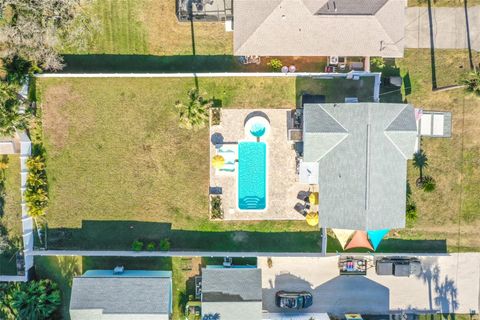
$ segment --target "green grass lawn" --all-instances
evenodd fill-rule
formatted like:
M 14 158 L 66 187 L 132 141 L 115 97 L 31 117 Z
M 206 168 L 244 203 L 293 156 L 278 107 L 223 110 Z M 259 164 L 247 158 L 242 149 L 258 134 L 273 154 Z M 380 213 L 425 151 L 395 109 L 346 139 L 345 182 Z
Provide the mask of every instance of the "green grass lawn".
M 8 229 L 9 236 L 14 237 L 21 236 L 22 232 L 21 217 L 21 208 L 20 179 L 20 161 L 18 155 L 8 155 L 8 167 L 5 171 L 6 178 L 5 185 L 5 192 L 6 192 L 3 215 L 0 214 L 0 222 Z
M 49 181 L 50 203 L 47 215 L 49 226 L 49 248 L 126 249 L 136 239 L 157 242 L 164 238 L 170 238 L 172 249 L 304 251 L 319 251 L 320 236 L 317 228 L 308 227 L 305 222 L 213 222 L 208 219 L 208 129 L 192 132 L 178 128 L 175 101 L 186 97 L 186 92 L 195 85 L 193 79 L 42 79 L 38 81 L 38 96 L 41 100 L 44 140 L 47 151 L 47 168 Z M 345 96 L 359 96 L 361 100 L 366 100 L 373 95 L 373 82 L 371 78 L 359 81 L 331 80 L 296 80 L 292 78 L 199 78 L 198 85 L 205 97 L 219 99 L 224 107 L 294 108 L 299 100 L 296 96 L 301 93 L 325 94 L 327 101 L 344 101 Z
M 20 238 L 22 234 L 21 209 L 20 202 L 21 204 L 20 187 L 20 164 L 19 157 L 15 155 L 10 155 L 8 158 L 8 167 L 5 171 L 5 194 L 3 208 L 1 208 L 2 212 L 0 212 L 0 223 L 7 229 L 9 239 Z M 0 274 L 7 275 L 16 275 L 17 273 L 15 256 L 7 255 L 0 255 Z
M 84 10 L 98 23 L 98 29 L 95 33 L 92 42 L 86 51 L 71 50 L 67 48 L 65 53 L 76 54 L 148 55 L 168 56 L 179 55 L 208 55 L 213 54 L 218 55 L 231 54 L 233 49 L 233 34 L 225 32 L 224 24 L 220 22 L 194 22 L 193 27 L 187 22 L 178 22 L 175 13 L 175 1 L 163 0 L 95 0 L 90 4 L 84 4 Z
M 480 156 L 479 140 L 480 132 L 480 98 L 465 94 L 463 89 L 440 92 L 432 92 L 432 70 L 430 50 L 406 50 L 405 59 L 397 60 L 397 65 L 406 85 L 403 89 L 404 99 L 415 106 L 427 110 L 451 111 L 453 116 L 453 134 L 451 139 L 422 138 L 422 147 L 430 160 L 424 174 L 431 175 L 437 182 L 437 189 L 431 193 L 425 193 L 415 187 L 415 180 L 418 176 L 418 171 L 409 163 L 408 172 L 409 180 L 419 212 L 418 221 L 408 228 L 392 235 L 392 238 L 446 240 L 449 251 L 480 251 L 480 240 L 477 235 L 480 221 L 480 164 L 478 160 Z M 459 50 L 435 50 L 435 76 L 438 88 L 458 84 L 461 76 L 469 67 L 467 51 Z M 476 64 L 480 62 L 480 56 L 477 52 L 473 57 Z

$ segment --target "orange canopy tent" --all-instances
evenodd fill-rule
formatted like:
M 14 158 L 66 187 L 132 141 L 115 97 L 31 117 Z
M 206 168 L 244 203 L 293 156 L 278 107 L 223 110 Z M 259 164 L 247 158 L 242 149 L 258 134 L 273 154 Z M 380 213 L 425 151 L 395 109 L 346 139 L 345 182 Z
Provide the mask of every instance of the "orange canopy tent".
M 354 248 L 367 248 L 373 251 L 373 248 L 371 244 L 368 239 L 367 234 L 365 231 L 356 231 L 351 240 L 345 248 L 347 250 Z

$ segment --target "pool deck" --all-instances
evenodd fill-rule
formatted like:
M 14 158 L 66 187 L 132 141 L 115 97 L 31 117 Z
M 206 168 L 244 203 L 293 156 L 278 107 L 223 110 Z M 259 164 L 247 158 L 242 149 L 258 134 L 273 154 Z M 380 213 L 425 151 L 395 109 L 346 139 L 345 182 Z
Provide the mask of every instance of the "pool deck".
M 210 188 L 221 188 L 222 202 L 225 220 L 305 220 L 304 216 L 294 210 L 294 206 L 298 202 L 297 195 L 299 191 L 308 191 L 309 185 L 299 183 L 296 172 L 295 153 L 291 143 L 287 139 L 287 120 L 289 109 L 222 109 L 220 125 L 210 127 L 210 160 L 215 154 L 216 150 L 213 142 L 220 137 L 223 141 L 223 145 L 227 147 L 232 144 L 233 149 L 238 142 L 245 139 L 244 122 L 248 115 L 259 112 L 266 114 L 270 121 L 270 132 L 264 140 L 267 144 L 267 209 L 263 211 L 240 211 L 237 207 L 237 172 L 217 174 L 215 169 L 210 165 Z

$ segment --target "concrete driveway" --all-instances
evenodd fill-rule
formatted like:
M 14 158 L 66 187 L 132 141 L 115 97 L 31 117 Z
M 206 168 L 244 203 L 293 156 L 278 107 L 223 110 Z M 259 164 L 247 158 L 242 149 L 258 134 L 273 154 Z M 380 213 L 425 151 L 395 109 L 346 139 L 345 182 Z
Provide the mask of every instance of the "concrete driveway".
M 465 11 L 463 7 L 457 7 L 455 8 L 432 8 L 432 24 L 434 44 L 434 49 L 463 49 L 468 48 L 466 19 L 465 18 Z M 430 25 L 428 11 L 428 7 L 412 7 L 407 9 L 407 19 L 405 35 L 405 43 L 407 48 L 430 48 Z M 468 8 L 471 47 L 475 50 L 480 51 L 480 6 L 476 6 Z
M 377 276 L 373 267 L 369 269 L 366 277 L 362 276 L 340 276 L 337 267 L 338 257 L 312 258 L 272 258 L 273 265 L 270 269 L 267 264 L 267 258 L 259 258 L 258 263 L 262 271 L 263 305 L 264 311 L 270 313 L 284 312 L 275 306 L 274 297 L 276 292 L 280 290 L 299 291 L 305 290 L 311 292 L 314 296 L 314 304 L 306 310 L 310 313 L 323 313 L 342 314 L 350 312 L 368 314 L 385 314 L 404 310 L 414 312 L 468 313 L 472 310 L 479 311 L 480 288 L 480 254 L 456 254 L 449 256 L 443 256 L 421 257 L 423 271 L 420 277 L 401 278 L 390 276 Z

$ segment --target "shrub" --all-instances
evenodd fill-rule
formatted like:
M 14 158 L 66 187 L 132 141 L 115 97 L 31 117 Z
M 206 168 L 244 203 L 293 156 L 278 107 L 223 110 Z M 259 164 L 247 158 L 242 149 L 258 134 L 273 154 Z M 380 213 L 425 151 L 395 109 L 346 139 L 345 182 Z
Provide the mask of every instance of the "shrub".
M 19 111 L 20 104 L 19 100 L 17 96 L 18 88 L 16 85 L 11 84 L 4 81 L 0 81 L 0 136 L 7 136 L 12 137 L 15 133 L 17 129 L 25 129 L 28 125 L 28 119 L 29 117 L 27 113 L 21 114 Z
M 6 181 L 5 171 L 8 167 L 8 156 L 4 155 L 0 160 L 0 219 L 3 215 L 4 211 L 5 198 L 6 194 L 5 189 L 5 179 Z
M 473 71 L 465 74 L 460 82 L 466 86 L 466 90 L 469 92 L 475 93 L 476 95 L 480 95 L 480 72 L 478 71 Z
M 221 109 L 219 107 L 215 107 L 211 109 L 212 111 L 212 125 L 220 125 L 221 119 Z
M 427 176 L 424 178 L 423 185 L 423 190 L 426 192 L 431 192 L 435 190 L 436 188 L 436 182 L 431 176 Z
M 383 58 L 384 57 L 375 57 L 371 58 L 371 64 L 374 68 L 379 69 L 383 69 L 385 66 L 385 62 Z
M 274 59 L 276 58 L 272 59 L 266 64 L 271 68 L 272 71 L 280 71 L 282 69 L 283 65 L 283 63 L 278 59 Z
M 220 196 L 212 196 L 211 201 L 211 218 L 214 219 L 223 219 L 222 199 L 221 198 Z
M 146 247 L 146 250 L 149 251 L 154 251 L 156 249 L 156 245 L 155 242 L 149 242 Z
M 159 244 L 159 249 L 162 251 L 169 251 L 170 249 L 171 243 L 170 245 L 170 240 L 167 238 L 163 239 L 162 239 Z
M 406 208 L 406 216 L 407 224 L 411 225 L 412 224 L 416 221 L 418 217 L 416 204 L 412 201 L 414 200 L 408 200 Z
M 132 250 L 135 251 L 141 251 L 143 249 L 144 243 L 142 241 L 136 240 L 132 243 Z
M 47 181 L 45 159 L 41 154 L 27 159 L 27 165 L 29 172 L 27 179 L 27 184 L 25 194 L 29 215 L 35 218 L 45 215 L 45 210 L 48 205 L 48 188 Z

